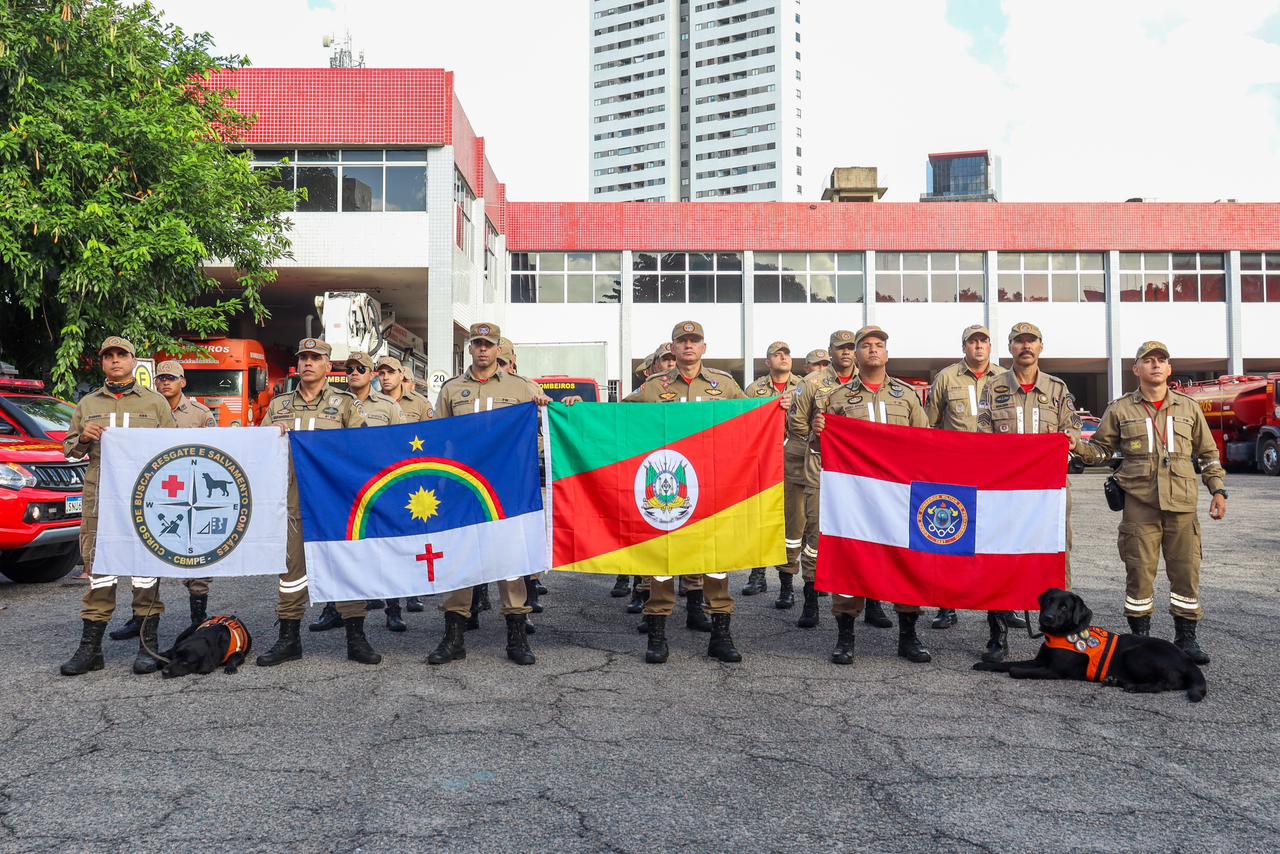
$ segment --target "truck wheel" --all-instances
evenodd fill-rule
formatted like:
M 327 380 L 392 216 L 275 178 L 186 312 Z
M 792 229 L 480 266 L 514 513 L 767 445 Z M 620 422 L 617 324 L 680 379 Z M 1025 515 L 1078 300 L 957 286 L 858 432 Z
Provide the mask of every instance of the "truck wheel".
M 24 561 L 18 562 L 16 553 L 6 554 L 0 552 L 0 572 L 14 582 L 22 584 L 47 583 L 59 580 L 65 576 L 80 563 L 80 556 L 78 547 L 74 545 L 64 554 L 58 555 L 42 560 Z
M 1272 476 L 1280 475 L 1280 447 L 1274 438 L 1266 438 L 1261 443 L 1259 453 L 1259 467 L 1264 474 Z

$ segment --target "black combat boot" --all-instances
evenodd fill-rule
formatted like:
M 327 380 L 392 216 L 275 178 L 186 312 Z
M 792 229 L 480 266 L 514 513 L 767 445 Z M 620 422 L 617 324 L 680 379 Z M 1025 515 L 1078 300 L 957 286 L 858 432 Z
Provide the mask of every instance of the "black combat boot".
M 1028 625 L 1026 620 L 1016 612 L 1012 611 L 1002 611 L 1001 617 L 1006 627 L 1010 629 L 1026 629 Z
M 931 655 L 921 642 L 916 632 L 916 624 L 919 613 L 900 613 L 898 617 L 899 625 L 898 655 L 914 663 L 923 663 L 931 661 Z
M 1145 637 L 1150 635 L 1151 615 L 1138 616 L 1140 617 L 1128 616 L 1126 617 L 1130 630 L 1131 634 Z
M 645 614 L 641 618 L 637 625 L 637 632 L 641 634 L 649 634 L 651 622 L 653 616 Z
M 1186 654 L 1196 665 L 1205 665 L 1210 663 L 1210 657 L 1202 650 L 1197 641 L 1196 634 L 1198 622 L 1189 618 L 1174 616 L 1175 634 L 1174 644 Z
M 801 628 L 815 628 L 819 622 L 818 598 L 813 581 L 806 581 L 803 587 L 803 593 L 804 601 L 800 617 L 797 622 L 797 626 Z
M 189 600 L 190 614 L 192 626 L 198 626 L 207 620 L 207 612 L 208 596 L 189 594 Z
M 779 570 L 779 592 L 775 604 L 775 609 L 789 609 L 793 607 L 795 603 L 793 584 L 793 575 L 789 573 Z
M 663 615 L 649 615 L 646 617 L 647 623 L 647 634 L 648 638 L 645 659 L 646 663 L 655 664 L 665 663 L 669 655 L 669 651 L 665 631 L 667 617 Z
M 465 659 L 466 653 L 464 642 L 465 625 L 468 617 L 452 612 L 445 612 L 445 634 L 438 646 L 427 658 L 427 663 L 433 665 L 443 664 L 451 661 Z
M 280 627 L 278 639 L 271 649 L 256 658 L 256 666 L 270 667 L 290 661 L 299 660 L 302 656 L 302 649 L 299 632 L 301 619 L 282 619 L 277 621 Z
M 159 615 L 142 618 L 142 625 L 139 635 L 139 647 L 132 665 L 133 673 L 140 675 L 153 673 L 160 669 L 161 664 L 155 656 L 159 653 L 158 631 Z
M 752 596 L 767 591 L 767 581 L 764 568 L 751 569 L 747 584 L 741 589 L 741 595 L 746 596 Z
M 690 590 L 685 593 L 687 608 L 686 627 L 692 631 L 707 632 L 712 631 L 712 623 L 705 613 L 702 590 Z
M 989 638 L 985 650 L 981 655 L 981 661 L 992 663 L 1003 661 L 1007 658 L 1009 650 L 1007 635 L 1007 626 L 1003 618 L 1003 612 L 988 611 L 987 618 L 989 629 Z
M 472 598 L 469 615 L 465 620 L 464 626 L 466 631 L 478 630 L 480 626 L 479 619 L 480 606 L 479 608 L 479 587 L 472 587 Z
M 398 599 L 388 599 L 385 606 L 386 628 L 390 631 L 399 633 L 407 630 L 407 627 L 402 617 L 401 605 Z
M 510 614 L 506 616 L 507 630 L 507 641 L 506 652 L 508 659 L 519 665 L 531 665 L 535 663 L 536 659 L 529 646 L 526 629 L 526 614 Z
M 134 615 L 122 626 L 109 632 L 108 635 L 112 640 L 121 640 L 133 638 L 138 636 L 142 620 L 139 616 Z
M 538 585 L 535 579 L 531 576 L 525 576 L 524 581 L 526 592 L 526 603 L 531 609 L 532 613 L 543 613 L 543 607 L 539 603 L 539 598 Z
M 957 624 L 957 617 L 955 609 L 949 609 L 939 608 L 935 616 L 931 622 L 931 628 L 937 630 L 944 630 L 953 627 Z
M 885 613 L 880 601 L 872 599 L 867 599 L 864 612 L 864 620 L 870 625 L 876 628 L 890 628 L 893 624 L 889 617 Z
M 81 675 L 87 672 L 101 670 L 104 666 L 104 658 L 101 646 L 103 636 L 108 623 L 82 620 L 82 635 L 79 646 L 71 658 L 60 666 L 60 673 L 65 676 Z
M 741 662 L 742 656 L 735 647 L 730 631 L 731 615 L 718 613 L 711 615 L 711 634 L 707 655 L 722 662 L 733 663 Z
M 622 598 L 628 596 L 631 591 L 632 582 L 630 576 L 621 574 L 616 577 L 615 582 L 610 592 L 611 598 Z
M 424 612 L 425 608 L 424 604 L 420 596 L 405 597 L 405 611 L 412 613 Z
M 379 664 L 382 660 L 381 655 L 376 652 L 366 638 L 364 630 L 364 618 L 349 618 L 344 621 L 344 626 L 346 630 L 347 654 L 348 659 L 359 663 L 374 665 Z
M 633 614 L 642 612 L 645 604 L 649 597 L 649 591 L 638 588 L 640 578 L 637 576 L 631 592 L 631 598 L 626 608 L 627 613 Z
M 831 662 L 840 665 L 851 665 L 854 660 L 856 616 L 842 613 L 835 616 L 838 629 L 838 635 L 836 645 L 831 655 Z
M 535 587 L 539 595 L 548 595 L 549 591 L 547 587 L 542 583 L 540 577 L 535 577 L 533 580 Z
M 489 589 L 488 583 L 475 586 L 475 594 L 474 599 L 477 605 L 478 611 L 486 611 L 491 609 Z
M 366 611 L 379 610 L 383 609 L 385 606 L 384 600 L 380 599 L 371 599 L 366 601 Z
M 343 626 L 343 618 L 338 612 L 334 603 L 330 602 L 325 604 L 319 617 L 308 625 L 308 630 L 314 632 L 325 631 L 337 628 Z

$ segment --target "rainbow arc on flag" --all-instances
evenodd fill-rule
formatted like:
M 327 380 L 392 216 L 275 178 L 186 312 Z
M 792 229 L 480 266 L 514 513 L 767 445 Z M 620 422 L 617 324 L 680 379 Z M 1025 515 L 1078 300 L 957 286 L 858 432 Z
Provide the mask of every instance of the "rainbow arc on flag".
M 784 414 L 775 401 L 737 400 L 675 404 L 552 404 L 547 411 L 547 469 L 551 485 L 552 563 L 555 570 L 605 574 L 676 575 L 725 572 L 780 564 L 785 561 L 783 485 Z

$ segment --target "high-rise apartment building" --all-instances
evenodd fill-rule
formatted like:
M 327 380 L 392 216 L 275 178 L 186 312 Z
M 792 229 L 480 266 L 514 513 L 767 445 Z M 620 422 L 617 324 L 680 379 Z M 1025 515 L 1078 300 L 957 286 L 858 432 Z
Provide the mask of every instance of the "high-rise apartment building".
M 802 75 L 801 2 L 794 0 L 591 0 L 590 79 L 590 199 L 605 201 L 798 200 L 804 196 Z

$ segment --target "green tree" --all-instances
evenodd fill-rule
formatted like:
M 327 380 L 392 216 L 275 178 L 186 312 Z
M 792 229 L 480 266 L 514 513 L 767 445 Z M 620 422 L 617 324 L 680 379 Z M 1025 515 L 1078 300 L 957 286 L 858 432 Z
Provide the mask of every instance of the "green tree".
M 242 57 L 213 55 L 209 34 L 189 35 L 166 21 L 149 4 L 99 0 L 0 0 L 0 349 L 26 372 L 52 375 L 57 390 L 65 394 L 93 371 L 90 362 L 103 336 L 124 334 L 143 352 L 174 346 L 176 334 L 210 335 L 225 332 L 229 318 L 247 311 L 260 321 L 266 314 L 259 290 L 275 278 L 270 265 L 289 254 L 284 212 L 293 209 L 293 193 L 270 186 L 270 173 L 254 172 L 247 155 L 234 150 L 252 123 L 228 105 L 232 94 L 207 87 L 211 73 L 248 64 Z M 202 263 L 216 257 L 238 271 L 238 286 L 224 286 L 206 275 Z

